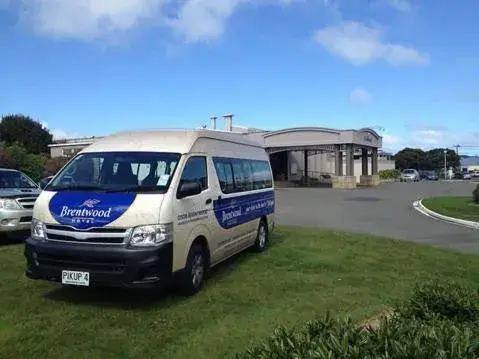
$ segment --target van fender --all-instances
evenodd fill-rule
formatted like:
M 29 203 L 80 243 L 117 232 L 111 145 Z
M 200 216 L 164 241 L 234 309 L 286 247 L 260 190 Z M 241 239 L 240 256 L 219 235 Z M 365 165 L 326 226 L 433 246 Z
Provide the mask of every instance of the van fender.
M 208 229 L 204 224 L 198 224 L 192 229 L 187 237 L 187 241 L 177 241 L 173 240 L 173 272 L 177 272 L 185 268 L 188 254 L 193 243 L 197 238 L 202 237 L 204 238 L 208 246 L 208 250 L 210 249 L 210 245 L 211 233 Z

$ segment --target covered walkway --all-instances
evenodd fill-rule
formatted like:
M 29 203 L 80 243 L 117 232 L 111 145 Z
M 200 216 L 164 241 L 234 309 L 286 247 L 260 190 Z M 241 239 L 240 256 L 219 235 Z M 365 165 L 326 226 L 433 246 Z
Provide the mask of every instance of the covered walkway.
M 276 177 L 282 175 L 284 180 L 291 180 L 291 177 L 299 171 L 303 182 L 308 183 L 311 177 L 319 177 L 309 168 L 312 161 L 309 157 L 324 153 L 328 154 L 328 159 L 331 163 L 331 171 L 325 171 L 331 173 L 331 181 L 333 188 L 354 188 L 357 184 L 354 162 L 355 157 L 361 156 L 361 173 L 359 184 L 363 186 L 375 186 L 379 185 L 378 166 L 378 151 L 382 146 L 382 138 L 374 130 L 367 128 L 356 130 L 339 130 L 316 127 L 299 127 L 264 133 L 262 134 L 267 152 L 270 154 L 273 171 Z M 294 152 L 301 152 L 303 157 L 299 167 L 290 154 Z

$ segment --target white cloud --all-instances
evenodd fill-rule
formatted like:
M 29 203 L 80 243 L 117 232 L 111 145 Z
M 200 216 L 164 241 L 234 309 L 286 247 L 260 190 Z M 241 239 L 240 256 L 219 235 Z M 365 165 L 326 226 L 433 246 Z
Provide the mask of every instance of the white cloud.
M 367 104 L 371 102 L 372 101 L 372 97 L 370 93 L 366 90 L 362 88 L 358 87 L 351 92 L 350 97 L 350 102 L 354 104 Z
M 46 130 L 47 128 L 52 135 L 53 135 L 53 139 L 55 140 L 72 138 L 79 137 L 81 137 L 75 134 L 69 134 L 63 130 L 55 128 L 53 129 L 50 128 L 47 122 L 43 121 L 41 121 L 41 123 Z
M 421 65 L 426 65 L 429 61 L 428 55 L 413 48 L 397 44 L 385 42 L 383 39 L 383 29 L 378 26 L 368 26 L 362 23 L 353 21 L 345 21 L 336 26 L 327 27 L 316 31 L 315 36 L 315 40 L 328 51 L 336 55 L 340 56 L 357 65 L 361 65 L 373 62 L 373 61 L 382 60 L 394 65 L 404 65 L 408 64 Z
M 188 42 L 197 42 L 203 39 L 219 38 L 224 30 L 226 21 L 244 0 L 191 0 L 186 2 L 180 8 L 176 19 L 169 21 L 169 24 L 183 35 Z
M 433 129 L 425 129 L 427 130 L 412 131 L 411 137 L 414 142 L 426 145 L 437 145 L 444 144 L 445 140 L 446 140 L 444 132 L 439 130 Z
M 197 42 L 220 37 L 224 31 L 227 21 L 241 5 L 257 5 L 265 4 L 288 5 L 305 0 L 20 0 L 22 4 L 23 20 L 37 32 L 42 35 L 61 38 L 69 38 L 83 40 L 102 39 L 132 31 L 140 27 L 157 26 L 165 27 L 172 30 L 183 37 L 186 41 Z
M 387 2 L 389 5 L 397 10 L 405 12 L 410 11 L 412 7 L 411 2 L 408 0 L 387 0 Z
M 93 39 L 107 36 L 113 32 L 130 30 L 139 25 L 144 21 L 154 18 L 159 12 L 165 1 L 160 0 L 47 0 L 23 0 L 25 20 L 32 24 L 34 30 L 41 34 L 56 37 L 65 37 L 79 39 Z
M 401 140 L 399 137 L 392 135 L 388 134 L 384 134 L 382 135 L 383 141 L 383 146 L 388 147 L 394 146 L 401 142 Z

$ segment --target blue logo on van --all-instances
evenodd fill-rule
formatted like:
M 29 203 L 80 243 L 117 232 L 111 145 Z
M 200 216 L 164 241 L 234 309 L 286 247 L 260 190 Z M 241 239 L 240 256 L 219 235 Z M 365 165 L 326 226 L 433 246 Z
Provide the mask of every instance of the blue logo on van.
M 255 194 L 241 195 L 230 198 L 224 198 L 214 201 L 214 210 L 216 218 L 221 227 L 225 229 L 231 228 L 245 223 L 261 217 L 261 216 L 270 214 L 274 212 L 275 204 L 275 196 L 274 191 L 268 191 Z
M 94 227 L 102 227 L 118 219 L 131 205 L 135 199 L 135 194 L 119 194 L 71 192 L 59 192 L 53 196 L 49 203 L 49 211 L 58 223 L 71 226 L 77 229 L 84 230 Z

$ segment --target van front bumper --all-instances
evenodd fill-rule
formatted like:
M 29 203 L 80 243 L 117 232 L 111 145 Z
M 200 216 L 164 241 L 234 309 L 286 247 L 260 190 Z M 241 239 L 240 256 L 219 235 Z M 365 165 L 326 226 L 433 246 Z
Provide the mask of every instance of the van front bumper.
M 10 232 L 25 231 L 31 230 L 30 229 L 32 218 L 33 211 L 30 209 L 14 210 L 10 210 L 0 209 L 0 233 Z
M 120 246 L 90 245 L 48 241 L 42 242 L 27 238 L 24 253 L 27 263 L 25 273 L 28 278 L 46 280 L 54 282 L 61 282 L 62 270 L 68 270 L 88 272 L 90 276 L 90 286 L 124 287 L 131 288 L 156 288 L 164 286 L 170 282 L 172 275 L 172 269 L 173 247 L 172 243 L 167 243 L 159 247 L 151 248 L 137 248 L 133 249 Z

